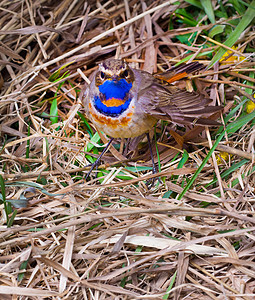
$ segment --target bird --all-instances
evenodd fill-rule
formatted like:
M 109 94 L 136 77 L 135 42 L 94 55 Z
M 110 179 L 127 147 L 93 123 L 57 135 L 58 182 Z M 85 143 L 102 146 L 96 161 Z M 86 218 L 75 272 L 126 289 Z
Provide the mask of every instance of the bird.
M 82 100 L 86 115 L 98 130 L 102 131 L 111 138 L 109 142 L 91 168 L 86 177 L 87 178 L 95 166 L 98 166 L 101 158 L 108 148 L 114 138 L 133 138 L 147 133 L 153 168 L 153 173 L 158 172 L 153 158 L 149 134 L 150 129 L 156 124 L 158 120 L 167 120 L 182 126 L 192 125 L 210 126 L 219 125 L 218 122 L 208 119 L 208 116 L 223 109 L 219 106 L 210 106 L 211 99 L 201 94 L 180 89 L 173 85 L 163 85 L 160 79 L 164 78 L 170 83 L 185 77 L 189 74 L 201 68 L 202 64 L 195 62 L 178 66 L 171 69 L 158 78 L 147 72 L 139 69 L 132 68 L 128 63 L 123 60 L 117 59 L 107 59 L 100 64 L 94 73 L 90 84 L 82 96 Z

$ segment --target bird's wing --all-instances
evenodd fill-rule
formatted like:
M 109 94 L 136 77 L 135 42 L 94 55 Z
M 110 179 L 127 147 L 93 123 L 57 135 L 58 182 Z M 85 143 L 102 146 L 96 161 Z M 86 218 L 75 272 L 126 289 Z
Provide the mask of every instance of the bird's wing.
M 198 62 L 192 62 L 187 64 L 183 63 L 177 66 L 175 66 L 164 72 L 157 74 L 153 75 L 157 78 L 161 80 L 165 81 L 169 83 L 180 80 L 188 76 L 188 75 L 204 68 L 204 65 Z
M 147 114 L 159 119 L 168 120 L 181 125 L 185 125 L 194 124 L 208 126 L 219 125 L 217 121 L 209 120 L 207 117 L 212 114 L 221 110 L 223 107 L 215 106 L 207 106 L 212 101 L 201 94 L 181 90 L 173 86 L 163 86 L 151 75 L 145 72 L 141 72 L 141 80 L 139 83 L 138 95 L 137 100 L 139 109 Z

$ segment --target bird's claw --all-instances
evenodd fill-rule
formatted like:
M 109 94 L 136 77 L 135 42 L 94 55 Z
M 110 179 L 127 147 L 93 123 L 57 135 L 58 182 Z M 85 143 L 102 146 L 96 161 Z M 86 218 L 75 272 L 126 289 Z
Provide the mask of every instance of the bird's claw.
M 88 172 L 85 177 L 85 180 L 87 180 L 87 179 L 95 168 L 96 168 L 96 172 L 97 174 L 98 166 L 99 166 L 101 161 L 97 159 L 94 163 L 90 164 L 91 166 L 90 170 Z

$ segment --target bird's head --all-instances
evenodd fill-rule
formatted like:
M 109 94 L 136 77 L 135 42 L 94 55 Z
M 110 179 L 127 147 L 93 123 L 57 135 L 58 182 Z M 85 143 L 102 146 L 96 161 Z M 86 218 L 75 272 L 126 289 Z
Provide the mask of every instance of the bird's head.
M 99 96 L 102 102 L 107 102 L 106 105 L 111 105 L 117 106 L 115 104 L 116 100 L 119 105 L 121 102 L 129 100 L 130 96 L 130 90 L 132 89 L 134 78 L 134 74 L 133 72 L 126 62 L 119 60 L 111 59 L 105 61 L 99 65 L 99 67 L 95 77 L 95 84 L 99 91 Z
M 98 87 L 102 85 L 107 81 L 111 81 L 115 84 L 118 85 L 119 82 L 125 82 L 129 84 L 133 82 L 134 80 L 134 76 L 133 72 L 130 68 L 127 63 L 121 60 L 111 59 L 109 59 L 100 64 L 95 78 L 96 86 L 99 86 Z

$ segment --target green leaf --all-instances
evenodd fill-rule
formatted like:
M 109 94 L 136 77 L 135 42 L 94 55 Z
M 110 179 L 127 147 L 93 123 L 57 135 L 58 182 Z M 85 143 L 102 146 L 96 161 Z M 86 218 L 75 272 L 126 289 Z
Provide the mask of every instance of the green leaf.
M 163 196 L 161 197 L 164 198 L 168 198 L 166 199 L 170 198 L 170 197 L 173 192 L 174 191 L 168 190 L 170 191 L 165 192 Z
M 251 95 L 253 92 L 253 90 L 249 88 L 245 88 L 245 91 L 249 94 Z M 255 73 L 254 74 L 255 68 L 253 72 L 249 72 L 249 77 L 253 79 L 254 79 Z M 253 86 L 254 85 L 253 82 L 249 81 L 248 84 Z
M 55 197 L 56 196 L 65 195 L 63 194 L 56 194 L 50 193 L 40 185 L 37 183 L 33 182 L 29 182 L 25 181 L 26 182 L 20 181 L 16 181 L 14 182 L 8 182 L 7 181 L 6 186 L 25 186 L 32 187 L 39 190 L 44 194 L 48 195 L 49 196 Z
M 123 180 L 131 180 L 134 178 L 127 175 L 122 175 L 124 176 L 120 175 L 117 175 L 116 178 Z
M 83 114 L 79 112 L 77 112 L 77 113 L 81 119 L 85 124 L 88 130 L 88 132 L 90 136 L 91 139 L 93 135 L 93 132 L 87 120 Z
M 192 43 L 195 39 L 195 35 L 193 33 L 189 33 L 187 34 L 177 35 L 176 37 L 182 44 L 191 45 Z M 193 26 L 192 24 L 191 26 Z
M 26 158 L 29 158 L 30 144 L 30 139 L 27 140 L 26 154 Z M 28 138 L 30 135 L 30 126 L 28 126 Z
M 189 156 L 188 152 L 184 149 L 182 157 L 177 167 L 177 169 L 183 168 L 184 165 L 187 161 L 189 157 Z
M 204 9 L 204 10 L 208 17 L 211 23 L 215 23 L 215 19 L 214 10 L 212 6 L 212 1 L 210 0 L 201 0 L 201 3 Z
M 49 77 L 49 81 L 52 82 L 60 80 L 66 75 L 68 74 L 68 71 L 66 72 L 60 77 L 60 71 L 72 64 L 74 62 L 68 62 L 68 63 L 62 66 Z
M 138 166 L 134 167 L 130 166 L 126 166 L 125 169 L 131 171 L 135 173 L 139 172 L 144 171 L 152 170 L 152 167 L 142 166 Z
M 233 6 L 238 13 L 238 14 L 243 15 L 245 12 L 246 8 L 243 4 L 242 6 L 242 1 L 238 0 L 229 0 L 230 4 L 231 2 Z M 246 4 L 247 6 L 247 3 Z
M 5 185 L 5 184 L 4 180 L 1 174 L 0 177 L 0 183 L 1 193 L 1 197 L 4 203 L 6 200 Z
M 92 142 L 96 144 L 98 144 L 98 143 L 100 140 L 101 139 L 98 133 L 97 131 L 91 139 Z M 93 148 L 94 146 L 95 148 L 94 144 L 90 143 L 87 145 L 86 152 L 90 152 Z
M 219 3 L 220 7 L 216 12 L 215 10 L 215 15 L 219 18 L 223 18 L 227 19 L 228 17 L 228 15 L 225 7 L 223 3 L 222 4 L 222 0 L 221 0 L 217 3 Z
M 7 224 L 7 227 L 11 227 L 13 224 L 15 217 L 17 214 L 17 210 L 15 209 L 12 214 L 10 219 L 9 220 Z
M 157 155 L 158 167 L 158 171 L 161 172 L 161 164 L 159 151 L 157 142 L 156 133 L 156 124 L 154 127 L 154 138 L 156 151 Z
M 125 288 L 126 282 L 127 284 L 128 277 L 126 276 L 122 278 L 120 283 L 120 287 Z
M 52 123 L 53 124 L 54 124 L 58 122 L 58 111 L 57 98 L 53 99 L 50 110 L 50 119 Z
M 28 199 L 26 198 L 22 199 L 14 199 L 6 200 L 9 204 L 16 208 L 23 208 L 27 207 L 27 205 Z
M 172 277 L 171 281 L 166 291 L 166 294 L 161 298 L 164 300 L 168 299 L 169 298 L 169 294 L 173 286 L 176 279 L 177 273 L 177 272 L 176 270 Z
M 255 13 L 255 8 L 254 10 L 255 4 L 255 0 L 253 0 L 249 6 L 245 13 L 233 32 L 229 35 L 228 39 L 223 44 L 229 47 L 232 47 L 246 28 L 254 19 Z M 224 54 L 227 50 L 225 48 L 221 47 L 213 58 L 211 62 L 208 67 L 209 68 L 215 64 Z
M 195 56 L 194 55 L 192 52 L 192 54 L 187 56 L 184 58 L 179 62 L 174 66 L 176 66 L 181 65 L 179 64 L 184 63 L 188 61 Z M 213 53 L 214 51 L 215 50 L 211 50 L 209 51 L 203 52 L 198 54 L 196 57 L 197 58 L 209 55 Z
M 4 206 L 4 208 L 6 216 L 7 226 L 8 226 L 10 220 L 9 219 L 9 213 L 11 213 L 10 208 L 10 207 L 7 202 L 6 199 L 5 187 L 5 183 L 3 178 L 1 174 L 0 176 L 0 182 L 1 194 L 1 198 L 3 202 Z
M 207 35 L 211 38 L 212 38 L 216 35 L 222 33 L 225 29 L 226 26 L 224 25 L 217 25 L 215 26 L 211 29 L 209 35 Z
M 24 260 L 21 264 L 19 269 L 21 270 L 19 271 L 25 270 L 27 269 L 28 261 L 27 259 L 25 262 Z M 25 272 L 22 272 L 18 274 L 17 281 L 20 282 L 21 282 L 25 275 Z
M 192 5 L 197 7 L 198 8 L 202 9 L 202 6 L 199 0 L 186 0 L 184 1 Z
M 17 208 L 22 208 L 27 207 L 28 200 L 25 196 L 24 194 L 29 191 L 31 192 L 31 191 L 35 193 L 35 189 L 31 187 L 28 188 L 23 192 L 21 194 L 19 198 L 20 199 L 11 199 L 5 200 L 9 203 L 14 207 Z
M 185 16 L 185 15 L 177 13 L 175 13 L 175 16 L 178 17 L 180 22 L 184 24 L 187 24 L 189 26 L 194 27 L 198 24 L 197 23 L 195 20 Z M 181 38 L 181 35 L 180 36 Z

